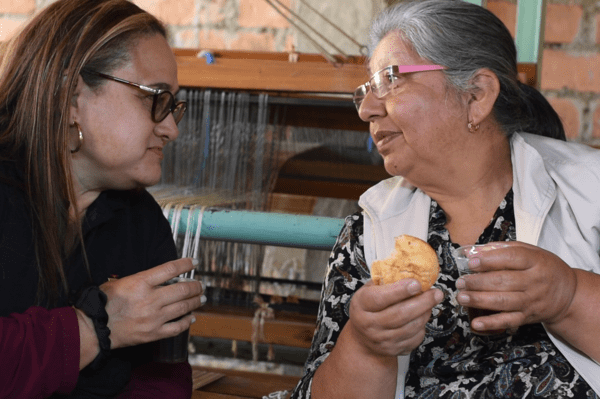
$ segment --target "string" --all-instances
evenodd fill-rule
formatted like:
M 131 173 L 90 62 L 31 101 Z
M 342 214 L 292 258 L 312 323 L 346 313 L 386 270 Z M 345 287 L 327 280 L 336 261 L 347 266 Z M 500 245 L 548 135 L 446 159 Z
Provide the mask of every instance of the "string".
M 192 234 L 192 219 L 194 210 L 196 207 L 196 205 L 192 205 L 192 206 L 188 208 L 188 214 L 185 234 L 184 235 L 184 239 L 182 253 L 182 257 L 189 257 L 189 252 L 191 238 Z
M 202 206 L 198 214 L 197 224 L 196 229 L 196 234 L 195 234 L 193 243 L 192 248 L 192 257 L 194 258 L 198 258 L 199 252 L 201 232 L 203 216 L 204 212 L 207 207 L 208 206 Z M 192 270 L 192 278 L 193 278 L 195 270 Z
M 269 0 L 265 0 L 269 5 L 292 25 L 310 41 L 314 46 L 318 48 L 323 56 L 333 65 L 337 65 L 337 62 L 333 56 L 325 49 L 320 45 L 296 23 L 292 19 L 287 16 L 280 10 Z M 333 45 L 331 46 L 337 49 L 345 57 L 343 58 L 348 58 L 343 52 Z M 329 41 L 317 32 L 318 37 L 319 36 L 327 42 L 330 43 Z M 310 29 L 314 31 L 314 29 L 309 26 Z M 287 10 L 293 14 L 289 9 Z M 283 7 L 287 9 L 284 5 Z
M 178 203 L 180 204 L 176 204 L 174 209 L 173 216 L 174 225 L 172 226 L 173 234 L 173 238 L 175 242 L 177 241 L 179 224 L 180 220 L 181 213 L 183 209 L 184 205 L 183 203 Z
M 363 45 L 358 42 L 347 33 L 321 13 L 309 4 L 304 0 L 300 0 L 301 3 L 312 11 L 319 16 L 328 23 L 334 28 L 357 46 L 359 47 L 360 54 L 366 55 L 367 48 Z

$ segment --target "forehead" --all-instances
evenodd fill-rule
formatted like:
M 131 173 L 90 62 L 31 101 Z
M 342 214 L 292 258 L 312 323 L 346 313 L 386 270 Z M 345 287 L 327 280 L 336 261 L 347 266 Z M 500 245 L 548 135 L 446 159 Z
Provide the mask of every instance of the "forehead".
M 369 74 L 373 74 L 385 67 L 391 65 L 415 65 L 427 63 L 427 61 L 419 57 L 408 43 L 404 40 L 399 32 L 390 32 L 381 40 L 373 52 L 373 53 L 368 65 Z
M 159 34 L 143 37 L 137 40 L 137 43 L 132 47 L 130 68 L 132 73 L 136 75 L 135 81 L 143 84 L 156 86 L 158 88 L 167 89 L 173 91 L 178 89 L 177 74 L 177 66 L 174 55 L 165 38 Z

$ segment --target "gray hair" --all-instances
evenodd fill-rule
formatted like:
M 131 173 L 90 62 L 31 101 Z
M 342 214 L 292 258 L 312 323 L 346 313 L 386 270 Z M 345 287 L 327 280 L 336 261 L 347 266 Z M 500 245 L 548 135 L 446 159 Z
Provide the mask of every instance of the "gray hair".
M 486 68 L 495 73 L 500 83 L 500 92 L 493 109 L 495 119 L 506 134 L 510 135 L 516 131 L 524 131 L 565 140 L 561 120 L 545 98 L 535 89 L 519 82 L 517 67 L 517 51 L 511 35 L 507 28 L 494 14 L 482 7 L 459 0 L 422 0 L 401 2 L 389 7 L 376 17 L 371 26 L 370 39 L 368 48 L 370 57 L 380 41 L 391 32 L 399 32 L 405 40 L 421 58 L 448 68 L 444 72 L 450 85 L 459 92 L 471 92 L 477 88 L 472 82 L 472 78 L 479 69 Z

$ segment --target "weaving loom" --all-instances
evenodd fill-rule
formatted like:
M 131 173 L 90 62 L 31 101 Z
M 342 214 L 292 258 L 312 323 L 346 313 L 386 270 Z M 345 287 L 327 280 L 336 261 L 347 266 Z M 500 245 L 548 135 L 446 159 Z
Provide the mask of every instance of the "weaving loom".
M 176 54 L 182 98 L 189 102 L 188 113 L 180 126 L 181 136 L 165 155 L 163 183 L 152 191 L 170 221 L 182 256 L 201 257 L 197 272 L 207 288 L 208 303 L 196 315 L 197 320 L 191 329 L 191 336 L 232 340 L 231 352 L 236 356 L 238 340 L 252 342 L 253 360 L 257 359 L 255 347 L 259 341 L 270 345 L 267 360 L 273 360 L 272 345 L 309 349 L 315 326 L 318 298 L 323 274 L 313 278 L 290 267 L 288 275 L 266 275 L 263 267 L 271 246 L 308 249 L 306 263 L 312 263 L 324 273 L 328 254 L 347 214 L 311 216 L 317 198 L 334 198 L 355 201 L 367 188 L 388 176 L 375 150 L 369 147 L 368 124 L 360 120 L 352 102 L 352 92 L 367 79 L 364 56 L 351 56 L 229 51 L 208 52 L 189 49 L 177 49 Z M 519 66 L 520 80 L 535 87 L 537 81 L 536 52 L 532 60 L 521 58 Z
M 208 53 L 191 50 L 176 50 L 181 91 L 180 98 L 188 100 L 188 112 L 180 124 L 180 137 L 165 153 L 162 183 L 151 190 L 171 222 L 181 256 L 199 257 L 201 261 L 197 271 L 207 290 L 208 304 L 202 310 L 202 322 L 192 327 L 192 335 L 256 342 L 257 337 L 255 313 L 277 319 L 263 323 L 261 341 L 275 344 L 309 347 L 313 331 L 322 274 L 312 279 L 296 268 L 286 270 L 287 275 L 264 275 L 265 246 L 260 244 L 321 250 L 322 255 L 311 258 L 324 274 L 326 258 L 342 225 L 342 215 L 310 216 L 316 198 L 327 197 L 355 201 L 365 189 L 388 176 L 375 152 L 368 150 L 368 124 L 360 120 L 352 103 L 351 92 L 367 79 L 363 57 L 350 57 L 332 64 L 319 55 L 223 51 Z M 525 82 L 535 84 L 535 64 L 519 65 Z
M 288 54 L 250 53 L 214 53 L 212 63 L 188 50 L 176 51 L 179 68 L 180 96 L 188 101 L 188 112 L 180 124 L 180 137 L 165 154 L 162 183 L 152 191 L 171 220 L 185 209 L 206 207 L 250 211 L 277 211 L 277 193 L 293 194 L 308 197 L 331 197 L 355 199 L 370 185 L 387 176 L 376 154 L 368 151 L 368 126 L 357 117 L 349 92 L 366 78 L 361 58 L 354 63 L 336 66 L 320 61 L 302 61 L 303 55 L 294 63 L 272 57 L 288 57 Z M 224 269 L 208 262 L 201 266 L 199 271 L 226 272 L 257 276 L 257 265 L 244 261 L 243 266 L 231 265 L 232 258 Z M 300 213 L 310 213 L 310 206 L 295 205 L 305 209 Z M 330 248 L 330 240 L 324 248 Z
M 347 214 L 312 216 L 318 198 L 332 198 L 352 204 L 367 187 L 388 176 L 374 150 L 369 152 L 368 125 L 359 119 L 351 98 L 353 90 L 367 79 L 362 57 L 349 58 L 334 65 L 319 56 L 302 54 L 223 52 L 205 53 L 192 50 L 176 50 L 180 87 L 179 98 L 188 101 L 188 111 L 180 124 L 180 137 L 165 149 L 162 182 L 150 190 L 162 207 L 172 226 L 180 254 L 201 259 L 195 274 L 206 286 L 208 302 L 201 310 L 191 332 L 194 336 L 274 344 L 307 348 L 313 333 L 319 295 L 327 256 Z M 276 254 L 280 247 L 303 252 L 289 257 L 290 263 L 274 271 L 265 266 Z M 318 276 L 310 277 L 295 260 L 298 256 L 311 257 L 313 266 L 321 271 Z

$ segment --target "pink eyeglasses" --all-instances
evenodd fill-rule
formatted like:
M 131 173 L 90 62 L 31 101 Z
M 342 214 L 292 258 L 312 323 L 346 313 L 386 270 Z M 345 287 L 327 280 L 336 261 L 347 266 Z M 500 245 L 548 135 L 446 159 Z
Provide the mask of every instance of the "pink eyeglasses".
M 353 101 L 357 109 L 360 110 L 360 107 L 364 98 L 370 90 L 377 98 L 381 99 L 392 91 L 394 87 L 394 84 L 402 74 L 440 70 L 446 69 L 446 67 L 438 65 L 390 65 L 376 72 L 367 82 L 356 89 L 353 96 Z

